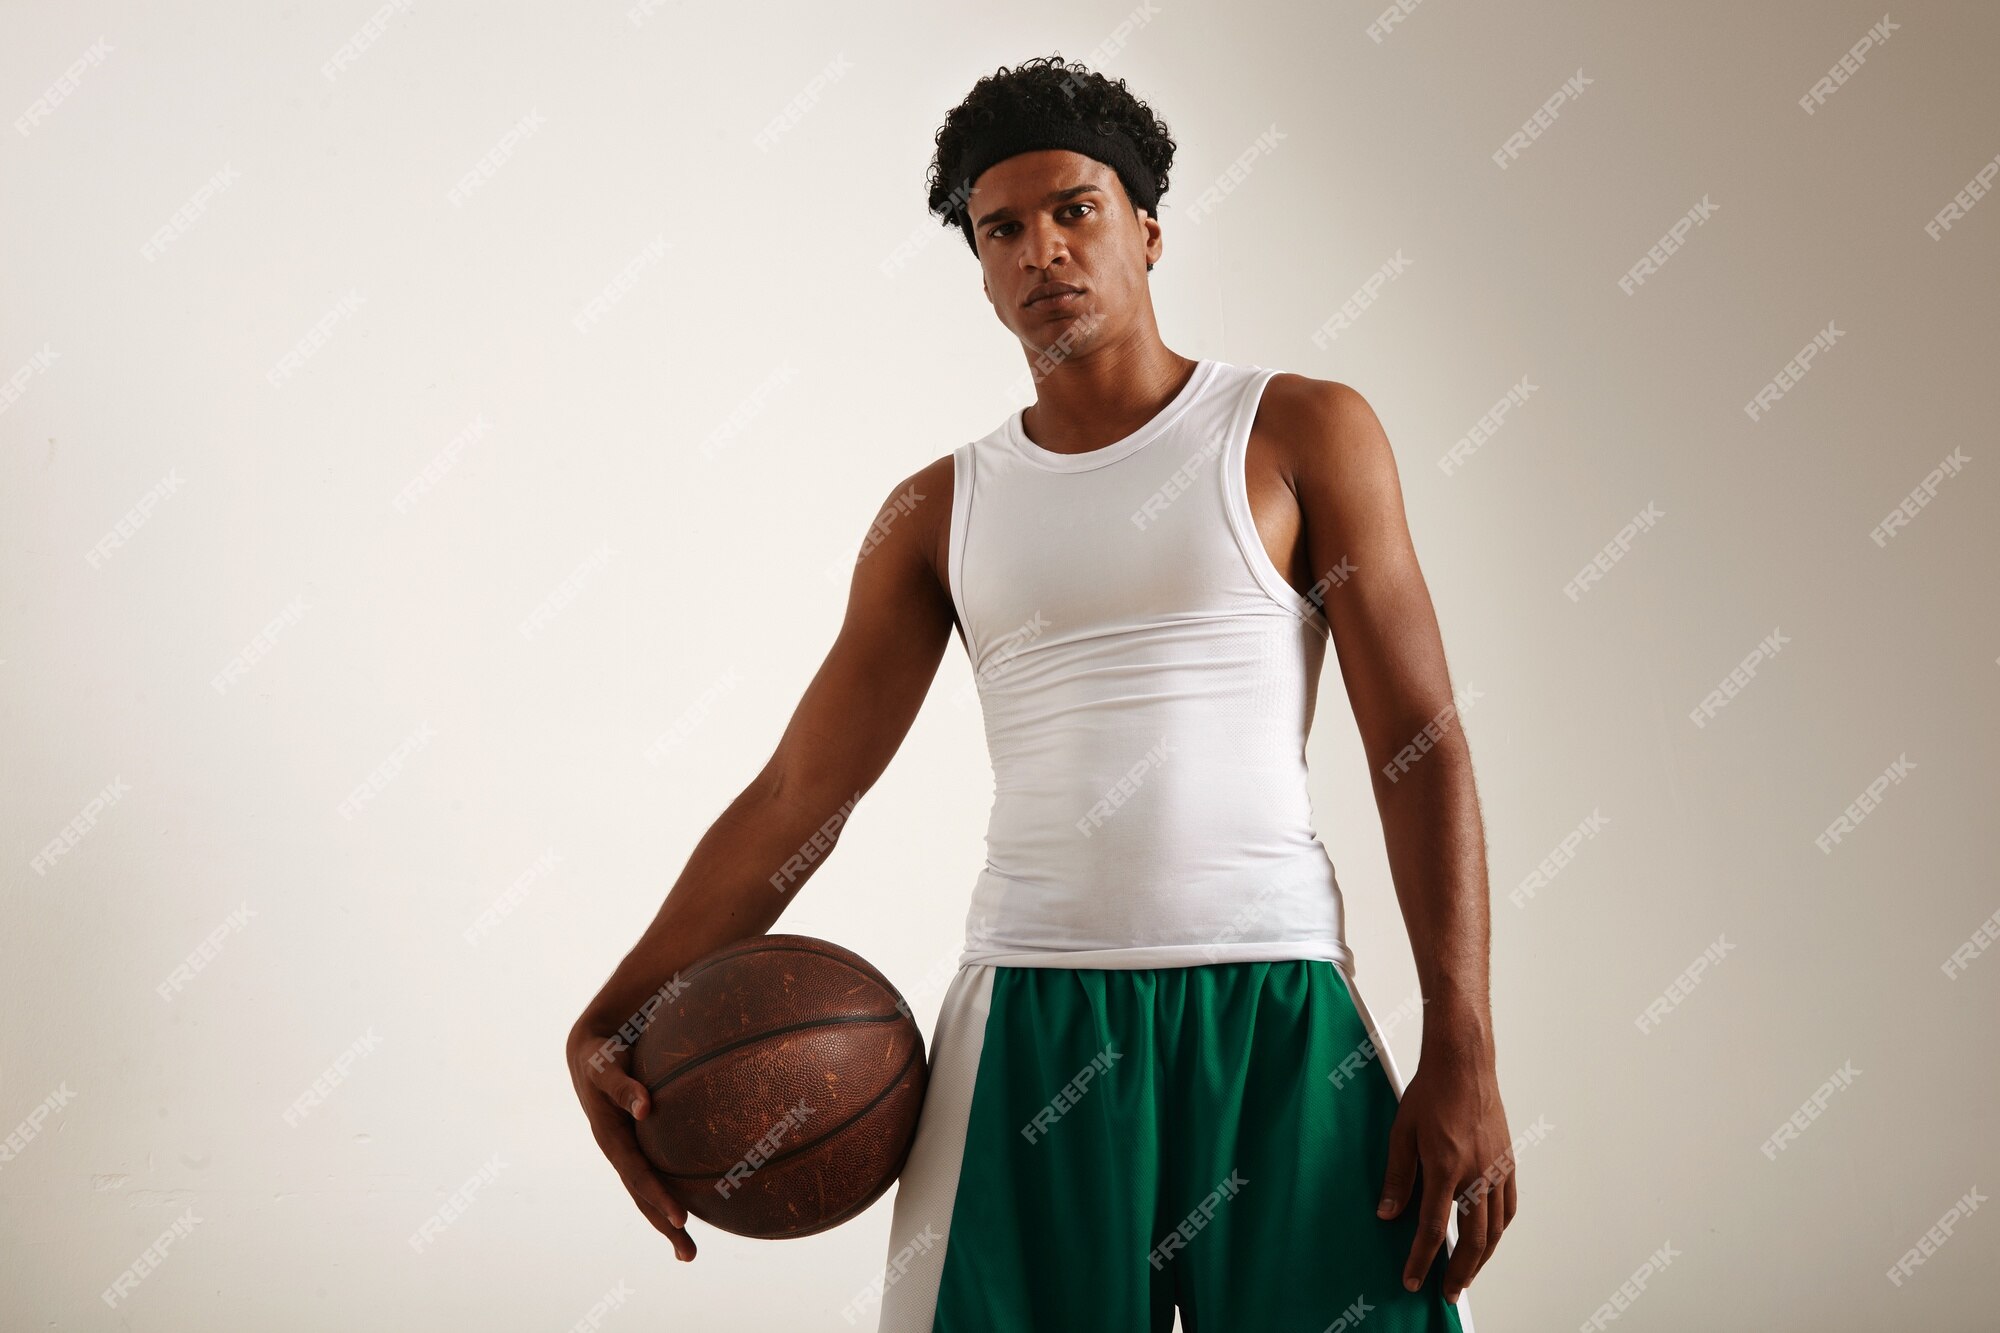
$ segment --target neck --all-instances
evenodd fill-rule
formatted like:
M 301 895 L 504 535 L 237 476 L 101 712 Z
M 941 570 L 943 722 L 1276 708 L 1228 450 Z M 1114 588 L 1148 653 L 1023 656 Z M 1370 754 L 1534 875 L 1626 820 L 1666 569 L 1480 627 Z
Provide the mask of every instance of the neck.
M 1036 381 L 1037 402 L 1023 412 L 1022 428 L 1032 442 L 1053 452 L 1082 453 L 1125 437 L 1159 413 L 1185 385 L 1199 363 L 1170 350 L 1156 338 L 1140 345 L 1104 348 L 1060 360 Z

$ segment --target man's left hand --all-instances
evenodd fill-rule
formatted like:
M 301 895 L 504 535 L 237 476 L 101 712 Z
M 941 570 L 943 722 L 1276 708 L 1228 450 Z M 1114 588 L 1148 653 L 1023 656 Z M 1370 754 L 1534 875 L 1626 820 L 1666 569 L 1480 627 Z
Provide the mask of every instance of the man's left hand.
M 1421 1163 L 1423 1191 L 1415 1241 L 1403 1272 L 1406 1289 L 1417 1290 L 1446 1239 L 1448 1220 L 1454 1208 L 1458 1211 L 1458 1237 L 1444 1276 L 1446 1299 L 1453 1303 L 1490 1256 L 1516 1211 L 1515 1162 L 1491 1055 L 1459 1049 L 1430 1050 L 1429 1042 L 1418 1068 L 1402 1097 L 1390 1136 L 1389 1161 L 1378 1216 L 1392 1220 L 1404 1211 Z

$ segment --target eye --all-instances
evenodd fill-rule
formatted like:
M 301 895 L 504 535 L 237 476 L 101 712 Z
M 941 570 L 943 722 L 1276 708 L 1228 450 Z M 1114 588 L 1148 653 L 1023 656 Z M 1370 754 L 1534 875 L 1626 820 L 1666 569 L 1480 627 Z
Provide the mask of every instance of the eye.
M 1020 225 L 1011 221 L 997 224 L 985 234 L 987 239 L 991 240 L 1000 238 L 1007 228 Z M 1078 201 L 1074 201 L 1057 210 L 1059 216 L 1068 210 L 1073 209 L 1083 210 L 1087 212 L 1095 212 L 1094 204 Z

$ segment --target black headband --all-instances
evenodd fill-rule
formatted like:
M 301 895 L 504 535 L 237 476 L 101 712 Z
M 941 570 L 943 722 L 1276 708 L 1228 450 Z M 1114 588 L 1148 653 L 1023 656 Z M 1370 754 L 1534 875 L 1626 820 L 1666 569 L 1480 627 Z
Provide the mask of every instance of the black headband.
M 969 201 L 973 183 L 994 164 L 1024 152 L 1051 149 L 1072 151 L 1104 163 L 1116 172 L 1133 205 L 1156 217 L 1158 197 L 1153 173 L 1147 168 L 1130 137 L 1118 129 L 1099 131 L 1080 123 L 1053 118 L 1017 117 L 979 132 L 961 162 L 960 177 L 955 186 L 957 219 L 969 246 L 977 254 Z

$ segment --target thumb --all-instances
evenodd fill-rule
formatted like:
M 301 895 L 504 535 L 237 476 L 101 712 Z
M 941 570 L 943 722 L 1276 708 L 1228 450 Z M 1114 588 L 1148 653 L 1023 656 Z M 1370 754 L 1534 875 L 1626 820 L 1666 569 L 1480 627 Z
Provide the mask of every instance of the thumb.
M 650 1097 L 646 1086 L 631 1077 L 620 1062 L 604 1061 L 594 1065 L 590 1072 L 590 1082 L 612 1102 L 630 1113 L 635 1119 L 643 1118 L 650 1105 Z
M 609 1081 L 612 1085 L 607 1091 L 614 1101 L 627 1110 L 636 1120 L 643 1119 L 650 1109 L 650 1095 L 646 1086 L 620 1071 L 614 1071 L 614 1077 Z
M 1417 1164 L 1417 1156 L 1414 1133 L 1400 1113 L 1392 1124 L 1389 1142 L 1388 1164 L 1385 1175 L 1382 1196 L 1377 1209 L 1378 1218 L 1394 1218 L 1400 1214 L 1411 1196 Z

